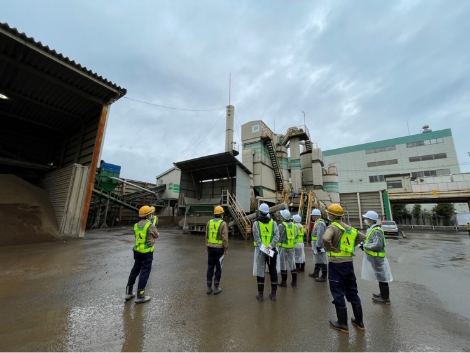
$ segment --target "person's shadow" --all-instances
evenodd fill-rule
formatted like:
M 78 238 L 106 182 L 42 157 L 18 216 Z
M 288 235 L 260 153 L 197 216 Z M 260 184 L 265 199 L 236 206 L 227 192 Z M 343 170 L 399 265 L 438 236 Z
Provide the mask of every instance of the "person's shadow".
M 132 302 L 128 302 L 130 303 L 126 303 L 123 312 L 123 320 L 124 340 L 121 351 L 124 352 L 139 352 L 143 351 L 144 341 L 145 337 L 144 332 L 143 314 L 144 306 L 142 305 L 136 305 Z

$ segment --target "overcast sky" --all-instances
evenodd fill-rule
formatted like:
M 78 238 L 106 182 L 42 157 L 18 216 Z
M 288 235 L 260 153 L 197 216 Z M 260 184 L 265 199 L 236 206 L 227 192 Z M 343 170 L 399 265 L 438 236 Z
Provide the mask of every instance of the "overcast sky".
M 170 110 L 140 103 L 124 98 L 112 105 L 102 158 L 108 162 L 122 166 L 121 176 L 154 183 L 156 175 L 172 167 L 172 162 L 223 152 L 225 133 L 224 107 L 228 104 L 228 79 L 232 72 L 231 102 L 235 107 L 236 123 L 235 136 L 240 144 L 240 124 L 260 119 L 283 134 L 289 126 L 303 124 L 303 110 L 313 140 L 324 150 L 408 135 L 418 133 L 425 123 L 435 130 L 451 127 L 462 172 L 470 171 L 470 31 L 470 1 L 274 1 L 141 1 L 71 1 L 42 1 L 0 0 L 0 20 L 56 50 L 127 90 L 127 97 L 156 104 L 187 109 L 222 109 L 202 112 Z

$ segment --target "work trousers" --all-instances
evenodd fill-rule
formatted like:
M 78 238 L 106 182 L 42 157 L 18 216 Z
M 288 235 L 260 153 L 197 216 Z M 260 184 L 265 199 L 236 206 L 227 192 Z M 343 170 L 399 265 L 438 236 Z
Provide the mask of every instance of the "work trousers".
M 330 290 L 333 297 L 333 304 L 338 307 L 346 307 L 346 303 L 344 297 L 354 306 L 361 305 L 361 302 L 358 293 L 355 273 L 354 272 L 353 262 L 335 263 L 329 261 L 329 271 L 328 275 Z
M 265 266 L 267 266 L 269 271 L 271 282 L 271 283 L 275 283 L 277 284 L 278 279 L 278 275 L 276 267 L 277 259 L 278 254 L 276 250 L 276 254 L 271 257 L 265 254 L 264 256 Z M 258 283 L 264 283 L 265 281 L 265 277 L 257 277 Z
M 146 286 L 151 270 L 152 263 L 153 259 L 153 252 L 145 253 L 140 253 L 134 250 L 133 249 L 134 257 L 134 265 L 130 273 L 127 286 L 132 287 L 135 283 L 137 276 L 139 276 L 138 290 L 144 290 Z
M 214 277 L 216 282 L 220 281 L 221 276 L 222 272 L 222 265 L 224 250 L 223 248 L 219 248 L 207 247 L 208 257 L 207 282 L 208 281 L 212 281 L 213 276 Z M 214 273 L 214 267 L 215 269 L 215 276 Z

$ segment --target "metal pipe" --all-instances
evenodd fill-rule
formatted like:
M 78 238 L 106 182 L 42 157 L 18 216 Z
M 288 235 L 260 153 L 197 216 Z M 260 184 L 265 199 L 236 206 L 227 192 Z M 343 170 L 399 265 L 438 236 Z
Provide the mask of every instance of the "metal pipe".
M 118 180 L 119 181 L 123 183 L 128 184 L 141 190 L 146 191 L 155 195 L 157 194 L 155 192 L 144 188 L 134 184 L 122 179 L 114 177 L 110 177 L 110 179 Z

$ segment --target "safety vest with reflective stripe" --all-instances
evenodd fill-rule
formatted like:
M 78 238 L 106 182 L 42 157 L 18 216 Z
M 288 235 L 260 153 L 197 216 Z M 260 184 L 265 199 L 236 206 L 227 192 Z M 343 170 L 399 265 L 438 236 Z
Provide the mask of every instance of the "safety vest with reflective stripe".
M 381 250 L 382 251 L 377 252 L 369 250 L 365 248 L 364 249 L 365 252 L 370 255 L 374 257 L 380 257 L 382 258 L 386 256 L 385 249 L 386 243 L 383 229 L 378 226 L 376 226 L 369 231 L 366 237 L 364 245 L 369 243 L 369 239 L 372 233 L 376 230 L 380 231 L 382 233 L 383 239 L 383 246 Z
M 153 225 L 155 225 L 155 227 L 158 223 L 158 218 L 155 214 L 152 221 Z
M 321 218 L 317 219 L 315 222 L 315 226 L 320 223 L 322 222 L 325 223 L 325 221 Z M 317 240 L 317 236 L 313 234 L 313 231 L 312 234 L 311 240 L 315 240 L 315 241 Z
M 223 242 L 220 238 L 218 232 L 219 234 L 219 230 L 221 223 L 224 221 L 220 219 L 216 220 L 210 220 L 209 224 L 208 239 L 208 243 L 213 244 L 219 244 L 219 245 L 223 244 Z
M 148 232 L 148 228 L 152 225 L 152 221 L 148 221 L 144 226 L 145 227 L 140 228 L 137 222 L 134 226 L 135 240 L 134 250 L 140 253 L 146 253 L 153 252 L 154 250 L 154 246 L 149 247 L 147 241 Z
M 272 219 L 267 223 L 263 223 L 259 221 L 258 222 L 259 233 L 261 241 L 263 245 L 268 246 L 271 244 L 274 234 L 274 222 Z M 256 241 L 255 241 L 253 246 L 257 246 Z
M 340 251 L 339 253 L 331 252 L 333 251 L 328 251 L 327 254 L 330 257 L 350 257 L 354 256 L 355 243 L 357 235 L 357 231 L 355 228 L 351 228 L 351 230 L 346 230 L 343 226 L 336 222 L 333 222 L 332 225 L 338 228 L 343 231 L 343 233 L 337 246 Z
M 304 228 L 301 224 L 301 227 L 297 227 L 298 233 L 296 240 L 296 243 L 303 243 L 304 241 L 304 235 L 305 233 Z
M 294 223 L 290 223 L 290 226 L 287 222 L 283 222 L 281 223 L 285 226 L 286 232 L 286 238 L 284 242 L 280 245 L 284 248 L 290 249 L 295 247 L 295 230 L 296 226 Z

